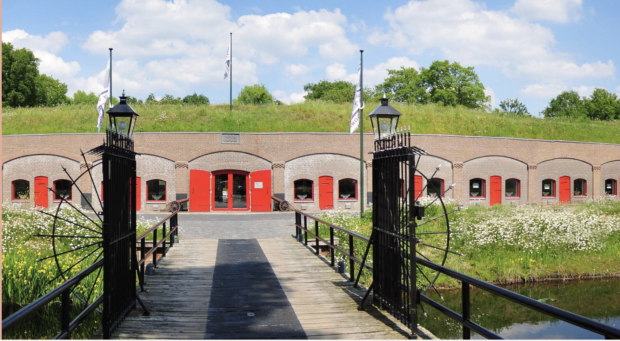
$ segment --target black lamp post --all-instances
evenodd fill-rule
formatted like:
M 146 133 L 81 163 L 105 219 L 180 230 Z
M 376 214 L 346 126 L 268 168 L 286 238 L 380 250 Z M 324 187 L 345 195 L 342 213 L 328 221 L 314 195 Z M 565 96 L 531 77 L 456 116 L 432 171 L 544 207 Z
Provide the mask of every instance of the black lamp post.
M 373 112 L 368 115 L 372 125 L 376 141 L 385 140 L 395 135 L 398 122 L 401 113 L 388 104 L 388 100 L 384 95 L 381 101 L 381 105 L 376 108 Z
M 118 135 L 126 137 L 131 138 L 134 130 L 136 120 L 139 115 L 135 112 L 127 102 L 127 98 L 123 89 L 123 93 L 120 97 L 120 103 L 108 110 L 110 125 L 108 126 L 108 130 L 113 132 Z

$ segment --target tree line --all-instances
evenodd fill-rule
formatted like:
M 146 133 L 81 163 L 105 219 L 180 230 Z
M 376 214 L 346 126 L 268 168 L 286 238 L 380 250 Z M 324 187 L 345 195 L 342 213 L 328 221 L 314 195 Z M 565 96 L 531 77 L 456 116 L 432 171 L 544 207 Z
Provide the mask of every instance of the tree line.
M 464 67 L 457 62 L 439 61 L 433 62 L 429 67 L 389 69 L 387 78 L 380 84 L 374 87 L 365 87 L 363 91 L 363 101 L 375 101 L 385 96 L 396 102 L 410 104 L 424 104 L 435 103 L 446 106 L 460 106 L 488 111 L 492 113 L 520 116 L 531 116 L 525 105 L 517 99 L 505 99 L 499 103 L 499 108 L 492 109 L 489 96 L 484 93 L 485 88 L 473 67 Z M 3 106 L 8 107 L 37 106 L 52 106 L 62 104 L 79 104 L 96 105 L 99 97 L 92 92 L 88 93 L 78 90 L 72 98 L 67 96 L 67 85 L 38 71 L 39 61 L 29 49 L 16 49 L 9 43 L 2 42 L 2 86 Z M 620 120 L 620 97 L 604 89 L 596 88 L 590 97 L 582 97 L 575 91 L 564 91 L 551 101 L 541 113 L 545 118 L 575 118 L 595 120 Z M 318 82 L 304 85 L 305 99 L 309 101 L 328 101 L 338 103 L 352 103 L 356 85 L 342 80 L 331 81 L 323 80 Z M 190 105 L 210 105 L 208 96 L 196 93 L 180 98 L 166 93 L 159 101 L 152 92 L 144 101 L 130 96 L 127 101 L 131 104 L 167 104 Z M 243 87 L 234 101 L 235 104 L 274 104 L 279 105 L 284 104 L 273 97 L 263 83 Z M 115 98 L 111 98 L 114 104 L 119 101 Z

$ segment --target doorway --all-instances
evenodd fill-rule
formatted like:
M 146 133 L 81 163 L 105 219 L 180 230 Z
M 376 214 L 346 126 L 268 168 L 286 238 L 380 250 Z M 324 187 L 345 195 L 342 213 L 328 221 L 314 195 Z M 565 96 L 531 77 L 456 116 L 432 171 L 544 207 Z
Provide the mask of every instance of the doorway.
M 322 210 L 326 210 L 333 209 L 333 178 L 330 176 L 320 176 L 319 179 L 319 208 Z
M 35 206 L 42 208 L 48 208 L 48 178 L 44 176 L 35 177 Z
M 490 206 L 498 205 L 501 204 L 502 200 L 502 188 L 501 177 L 499 176 L 491 176 L 490 179 Z
M 214 172 L 212 181 L 213 194 L 212 198 L 213 204 L 213 210 L 249 210 L 248 197 L 249 199 L 249 173 L 238 171 L 223 171 L 219 172 Z
M 570 177 L 568 176 L 564 176 L 559 179 L 560 183 L 559 202 L 562 204 L 567 204 L 571 202 L 571 184 Z

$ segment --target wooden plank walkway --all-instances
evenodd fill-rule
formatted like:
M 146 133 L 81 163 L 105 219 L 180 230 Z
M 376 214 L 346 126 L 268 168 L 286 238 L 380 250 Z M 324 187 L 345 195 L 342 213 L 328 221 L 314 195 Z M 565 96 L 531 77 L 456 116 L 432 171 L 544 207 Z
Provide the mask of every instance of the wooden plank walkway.
M 394 318 L 368 304 L 365 311 L 358 311 L 357 306 L 365 292 L 363 288 L 354 288 L 344 275 L 338 274 L 329 266 L 324 258 L 316 256 L 308 248 L 289 238 L 258 239 L 258 243 L 270 265 L 285 295 L 307 337 L 311 339 L 407 339 L 409 330 Z M 229 338 L 225 335 L 209 333 L 209 329 L 218 330 L 228 327 L 233 331 L 248 327 L 247 318 L 240 327 L 238 315 L 229 320 L 213 314 L 221 314 L 221 309 L 209 309 L 209 304 L 215 301 L 211 298 L 214 271 L 218 252 L 218 239 L 183 239 L 159 262 L 155 276 L 146 276 L 148 293 L 138 293 L 151 312 L 151 316 L 144 316 L 140 307 L 132 311 L 112 336 L 119 339 L 180 339 Z M 257 334 L 246 333 L 242 334 L 231 334 L 230 338 L 258 338 Z M 282 305 L 280 300 L 271 307 L 265 307 L 266 311 L 278 312 Z M 419 336 L 425 339 L 432 338 L 431 334 L 422 329 Z M 259 330 L 268 329 L 269 325 L 262 324 L 255 326 Z

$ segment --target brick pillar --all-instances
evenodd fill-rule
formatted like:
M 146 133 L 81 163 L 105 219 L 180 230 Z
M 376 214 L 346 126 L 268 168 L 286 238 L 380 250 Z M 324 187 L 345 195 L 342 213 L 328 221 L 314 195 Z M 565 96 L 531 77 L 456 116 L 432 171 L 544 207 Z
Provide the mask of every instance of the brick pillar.
M 364 170 L 365 182 L 364 191 L 367 193 L 363 193 L 364 197 L 364 202 L 366 206 L 367 206 L 370 201 L 372 201 L 372 196 L 369 196 L 368 193 L 372 193 L 373 189 L 373 185 L 372 178 L 373 177 L 372 170 L 372 161 L 365 161 L 365 166 Z
M 272 165 L 272 195 L 273 195 L 281 199 L 285 199 L 286 201 L 285 194 L 285 186 L 287 185 L 291 186 L 294 184 L 284 184 L 284 176 L 285 162 L 281 161 L 282 162 L 274 162 Z M 294 198 L 288 198 L 290 202 Z
M 184 161 L 175 161 L 175 184 L 176 196 L 175 200 L 187 198 L 189 194 L 189 177 L 188 162 Z
M 535 204 L 541 202 L 541 198 L 537 196 L 537 188 L 542 185 L 537 182 L 537 177 L 536 173 L 537 169 L 537 165 L 528 165 L 528 185 L 527 192 L 528 196 L 527 200 L 528 204 Z
M 603 197 L 603 193 L 601 193 L 601 187 L 602 189 L 600 172 L 601 170 L 601 166 L 593 166 L 592 185 L 591 190 L 588 191 L 592 194 L 591 197 L 593 199 L 598 199 L 602 197 Z
M 91 206 L 85 201 L 88 200 L 92 204 L 95 209 L 100 209 L 98 204 L 98 200 L 92 188 L 91 176 L 87 174 L 83 176 L 76 182 L 83 194 L 83 198 L 79 193 L 80 192 L 74 190 L 73 194 L 81 197 L 79 203 L 83 209 L 91 210 Z M 85 172 L 87 172 L 89 167 L 92 168 L 92 163 L 80 163 L 80 172 L 77 176 Z M 93 171 L 91 168 L 91 175 Z M 53 186 L 50 183 L 49 186 Z M 97 202 L 97 205 L 94 203 Z M 100 189 L 97 190 L 100 191 Z M 98 194 L 101 195 L 101 193 Z
M 453 173 L 452 183 L 456 184 L 454 188 L 452 189 L 453 193 L 453 197 L 455 200 L 462 201 L 463 199 L 463 191 L 467 191 L 468 185 L 463 180 L 463 163 L 454 162 L 452 165 L 453 170 L 452 175 Z M 469 202 L 463 202 L 461 204 L 465 205 Z

